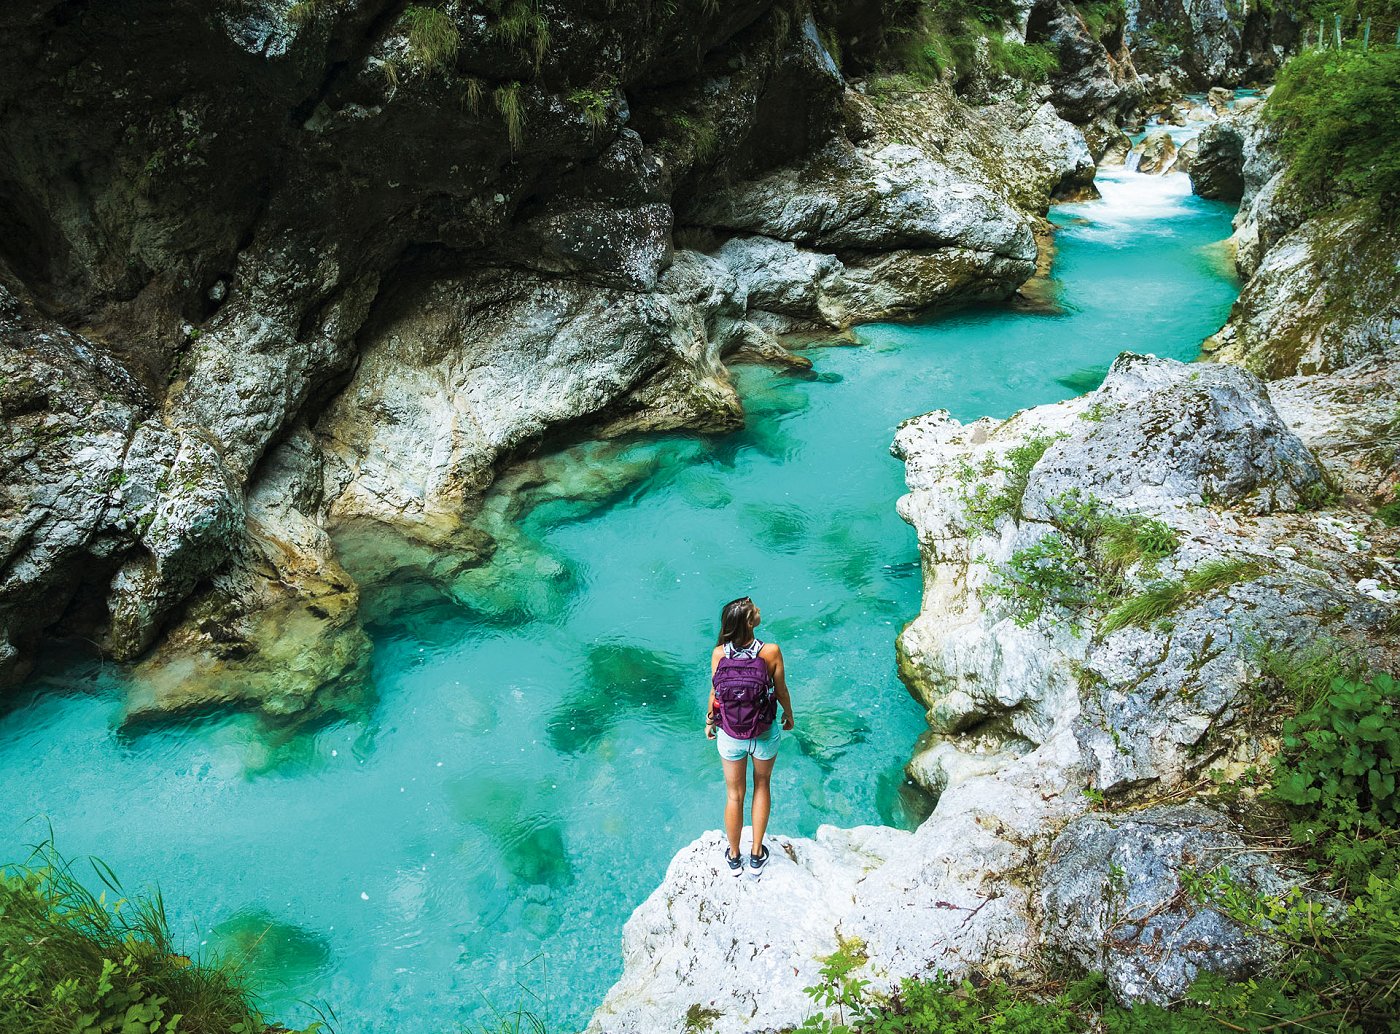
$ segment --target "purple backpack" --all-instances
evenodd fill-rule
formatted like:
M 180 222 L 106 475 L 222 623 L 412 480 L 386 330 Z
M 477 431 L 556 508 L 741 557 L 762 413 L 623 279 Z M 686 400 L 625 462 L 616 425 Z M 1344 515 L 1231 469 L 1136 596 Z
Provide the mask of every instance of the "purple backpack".
M 720 659 L 713 675 L 714 694 L 720 713 L 720 728 L 733 739 L 750 739 L 763 735 L 770 727 L 776 716 L 776 701 L 767 664 L 758 654 L 764 644 L 755 639 L 748 647 L 737 649 L 729 644 L 725 644 L 725 656 Z

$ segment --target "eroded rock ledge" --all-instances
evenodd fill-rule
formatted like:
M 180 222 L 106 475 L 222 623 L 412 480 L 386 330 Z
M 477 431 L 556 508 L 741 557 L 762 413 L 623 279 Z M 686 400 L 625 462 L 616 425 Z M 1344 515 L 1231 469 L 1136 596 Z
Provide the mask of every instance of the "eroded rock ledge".
M 0 15 L 18 54 L 1 74 L 0 239 L 0 412 L 5 422 L 0 530 L 0 687 L 22 680 L 45 637 L 79 637 L 135 667 L 132 717 L 231 702 L 283 715 L 313 714 L 361 688 L 369 644 L 358 617 L 360 592 L 330 533 L 350 521 L 390 527 L 468 562 L 492 547 L 469 523 L 502 470 L 556 436 L 681 428 L 724 430 L 743 420 L 726 361 L 794 362 L 775 332 L 841 332 L 853 322 L 1009 295 L 1033 271 L 1033 226 L 1061 184 L 1087 184 L 1093 169 L 1083 135 L 1039 96 L 974 111 L 943 84 L 878 109 L 846 84 L 810 14 L 762 0 L 694 11 L 666 4 L 641 21 L 607 5 L 541 3 L 538 15 L 561 28 L 542 56 L 463 8 L 455 16 L 457 56 L 429 65 L 417 55 L 399 5 L 377 0 L 308 5 L 243 0 L 197 7 L 22 4 Z M 1080 59 L 1103 61 L 1103 46 L 1089 39 Z
M 1400 533 L 1363 514 L 1329 508 L 1327 466 L 1336 458 L 1321 420 L 1290 429 L 1258 378 L 1239 368 L 1123 355 L 1099 389 L 1079 399 L 964 425 L 939 412 L 906 422 L 895 437 L 910 489 L 899 510 L 918 531 L 926 584 L 922 612 L 899 638 L 901 673 L 928 711 L 931 736 L 908 770 L 939 798 L 933 814 L 912 834 L 823 828 L 814 842 L 788 840 L 769 877 L 781 888 L 745 899 L 719 871 L 719 840 L 711 834 L 677 856 L 663 884 L 631 919 L 624 935 L 626 970 L 593 1019 L 592 1031 L 678 1031 L 690 1006 L 717 1011 L 716 1031 L 767 1029 L 798 1023 L 812 1008 L 799 989 L 814 982 L 816 960 L 856 940 L 869 958 L 858 974 L 880 987 L 936 971 L 1028 975 L 1043 967 L 1102 970 L 1122 1000 L 1174 1001 L 1201 968 L 1246 976 L 1269 952 L 1265 944 L 1177 895 L 1179 870 L 1197 858 L 1222 856 L 1263 891 L 1291 879 L 1241 839 L 1223 816 L 1199 804 L 1131 808 L 1189 791 L 1207 771 L 1255 764 L 1261 751 L 1249 690 L 1259 677 L 1259 648 L 1331 636 L 1388 667 L 1400 660 L 1395 635 Z M 1170 541 L 1158 560 L 1129 559 L 1110 595 L 1015 620 L 1017 602 L 995 592 L 1017 554 L 1056 537 L 1065 547 L 1060 563 L 1088 583 L 1098 576 L 1075 563 L 1093 550 L 1088 514 L 1154 524 Z M 1165 582 L 1184 587 L 1172 606 L 1139 621 L 1113 622 L 1114 608 Z M 1021 478 L 1007 453 L 1027 448 L 1041 452 Z M 989 517 L 985 501 L 1008 491 L 1013 502 Z M 1097 815 L 1085 790 L 1093 790 L 1115 814 Z M 1141 918 L 1109 931 L 1111 915 Z

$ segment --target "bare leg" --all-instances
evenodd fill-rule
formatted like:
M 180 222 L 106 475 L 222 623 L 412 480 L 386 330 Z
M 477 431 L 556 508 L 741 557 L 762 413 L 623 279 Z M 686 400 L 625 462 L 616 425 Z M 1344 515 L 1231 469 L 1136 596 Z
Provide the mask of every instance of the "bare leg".
M 761 760 L 755 757 L 753 760 L 754 784 L 752 811 L 753 843 L 752 853 L 761 855 L 771 807 L 770 786 L 770 778 L 776 759 Z
M 747 759 L 732 761 L 722 759 L 726 787 L 725 826 L 730 850 L 736 858 L 740 852 L 740 836 L 742 828 L 744 803 L 746 794 L 747 772 Z M 761 762 L 755 761 L 755 768 Z M 765 807 L 765 822 L 767 812 Z

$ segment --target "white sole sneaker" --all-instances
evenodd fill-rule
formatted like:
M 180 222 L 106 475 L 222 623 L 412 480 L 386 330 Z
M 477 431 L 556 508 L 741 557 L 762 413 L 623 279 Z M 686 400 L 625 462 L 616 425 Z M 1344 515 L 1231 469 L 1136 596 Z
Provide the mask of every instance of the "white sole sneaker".
M 767 864 L 771 858 L 771 851 L 765 847 L 763 855 L 760 857 L 752 855 L 749 856 L 749 873 L 751 878 L 756 879 L 760 878 Z
M 737 878 L 743 875 L 744 869 L 744 857 L 741 852 L 737 857 L 731 857 L 728 848 L 725 848 L 724 854 L 726 863 L 729 868 L 730 875 Z

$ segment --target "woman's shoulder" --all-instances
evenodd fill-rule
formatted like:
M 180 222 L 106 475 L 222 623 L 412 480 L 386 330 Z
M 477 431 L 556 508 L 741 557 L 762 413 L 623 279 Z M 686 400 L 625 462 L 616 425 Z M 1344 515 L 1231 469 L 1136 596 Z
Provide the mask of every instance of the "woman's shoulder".
M 776 642 L 765 641 L 760 649 L 760 655 L 773 656 L 780 655 L 781 651 Z

